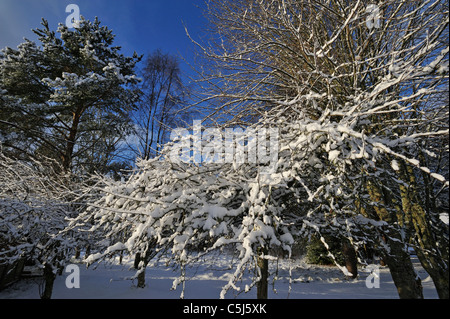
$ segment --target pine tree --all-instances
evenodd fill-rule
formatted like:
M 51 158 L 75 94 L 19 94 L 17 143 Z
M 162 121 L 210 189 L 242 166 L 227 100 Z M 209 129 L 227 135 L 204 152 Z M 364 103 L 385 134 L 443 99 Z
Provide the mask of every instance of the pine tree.
M 42 46 L 28 40 L 18 46 L 17 50 L 9 48 L 3 49 L 0 58 L 0 81 L 1 93 L 0 130 L 5 149 L 20 158 L 27 152 L 34 156 L 43 155 L 57 159 L 66 171 L 72 170 L 75 162 L 79 166 L 85 162 L 87 154 L 94 152 L 102 153 L 106 156 L 111 155 L 114 148 L 108 148 L 107 138 L 115 146 L 129 127 L 130 119 L 129 114 L 137 94 L 127 86 L 138 82 L 134 69 L 136 64 L 141 58 L 136 53 L 130 58 L 119 53 L 120 47 L 113 46 L 115 35 L 96 18 L 94 22 L 83 19 L 73 31 L 60 23 L 56 33 L 50 30 L 47 20 L 42 19 L 43 28 L 34 30 Z M 100 164 L 89 162 L 90 167 L 96 167 Z

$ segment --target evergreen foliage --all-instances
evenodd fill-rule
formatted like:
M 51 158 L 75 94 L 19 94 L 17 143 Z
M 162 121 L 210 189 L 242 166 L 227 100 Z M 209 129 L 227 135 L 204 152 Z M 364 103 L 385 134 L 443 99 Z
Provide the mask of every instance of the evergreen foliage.
M 64 170 L 93 171 L 97 170 L 105 172 L 115 157 L 119 144 L 131 129 L 130 112 L 138 96 L 129 86 L 138 82 L 134 69 L 136 64 L 141 58 L 136 53 L 130 58 L 119 53 L 120 47 L 113 46 L 114 35 L 110 29 L 101 25 L 98 19 L 92 22 L 82 19 L 74 30 L 70 30 L 61 23 L 57 32 L 50 30 L 47 20 L 42 21 L 43 28 L 34 30 L 38 37 L 41 46 L 28 40 L 19 45 L 17 49 L 5 48 L 0 55 L 0 106 L 0 135 L 5 152 L 17 158 L 25 158 L 44 156 L 58 160 Z

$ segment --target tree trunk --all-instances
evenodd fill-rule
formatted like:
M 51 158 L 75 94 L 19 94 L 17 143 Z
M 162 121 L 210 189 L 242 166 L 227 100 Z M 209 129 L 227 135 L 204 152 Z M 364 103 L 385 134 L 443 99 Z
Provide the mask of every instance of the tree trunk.
M 141 255 L 138 251 L 138 253 L 136 253 L 134 263 L 134 267 L 136 270 L 139 269 L 139 264 L 141 260 Z
M 423 295 L 421 282 L 415 271 L 408 252 L 405 249 L 405 242 L 398 230 L 393 230 L 383 239 L 387 247 L 382 253 L 382 258 L 389 268 L 400 298 L 403 299 L 423 299 Z M 367 185 L 368 192 L 372 201 L 379 204 L 373 207 L 379 219 L 387 222 L 391 227 L 398 223 L 395 214 L 390 213 L 386 208 L 386 202 L 388 200 L 379 187 L 374 182 L 369 182 Z
M 441 248 L 436 244 L 438 240 L 435 235 L 432 229 L 425 210 L 420 204 L 419 196 L 416 187 L 417 182 L 411 166 L 402 162 L 400 172 L 400 177 L 407 185 L 399 185 L 402 201 L 402 205 L 409 228 L 414 231 L 414 238 L 417 242 L 416 253 L 423 267 L 431 277 L 436 288 L 439 298 L 444 299 L 449 299 L 449 278 L 448 257 L 445 257 Z
M 397 240 L 388 239 L 386 242 L 389 248 L 389 252 L 383 254 L 383 259 L 386 263 L 389 269 L 400 298 L 403 299 L 423 299 L 423 290 L 420 279 L 417 275 L 410 258 L 409 252 L 405 250 L 405 245 Z
M 66 171 L 70 171 L 72 163 L 72 159 L 75 143 L 77 136 L 78 132 L 78 128 L 80 121 L 81 116 L 83 112 L 83 107 L 78 107 L 76 111 L 73 114 L 72 125 L 69 131 L 69 135 L 67 136 L 66 143 L 66 147 L 62 156 L 62 165 L 64 170 Z
M 344 240 L 342 248 L 342 252 L 344 257 L 345 263 L 345 265 L 348 271 L 352 274 L 351 278 L 356 278 L 358 274 L 357 267 L 357 256 L 356 252 L 354 248 L 349 241 L 345 240 Z
M 139 273 L 137 277 L 138 281 L 137 286 L 139 288 L 145 288 L 145 268 L 143 268 L 140 273 Z
M 53 288 L 54 281 L 56 277 L 55 273 L 53 272 L 53 268 L 50 264 L 45 264 L 44 269 L 44 282 L 45 280 L 44 286 L 44 290 L 42 294 L 41 295 L 41 299 L 51 299 Z
M 421 250 L 417 250 L 417 255 L 424 269 L 425 269 L 432 279 L 439 297 L 441 299 L 449 299 L 449 271 L 447 265 L 443 264 L 442 260 L 437 261 L 435 256 L 426 253 Z
M 268 260 L 263 257 L 266 253 L 266 249 L 261 249 L 262 254 L 258 257 L 257 264 L 257 265 L 259 269 L 261 278 L 260 279 L 257 284 L 257 299 L 267 299 L 268 297 L 268 279 L 269 273 Z
M 91 250 L 91 245 L 88 245 L 86 248 L 86 252 L 84 258 L 85 259 L 90 256 Z
M 137 283 L 137 287 L 140 288 L 145 288 L 145 272 L 147 265 L 149 261 L 147 257 L 142 258 L 140 253 L 136 253 L 134 264 L 134 268 L 138 270 L 139 270 L 139 272 L 137 278 L 138 282 Z
M 77 259 L 81 258 L 80 257 L 81 251 L 79 247 L 77 246 L 75 249 L 75 254 L 74 258 Z

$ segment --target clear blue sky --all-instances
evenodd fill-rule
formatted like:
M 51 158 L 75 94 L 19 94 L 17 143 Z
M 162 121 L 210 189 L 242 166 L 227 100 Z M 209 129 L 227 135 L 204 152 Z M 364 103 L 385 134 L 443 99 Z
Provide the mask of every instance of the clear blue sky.
M 183 24 L 188 28 L 190 34 L 195 38 L 200 34 L 202 25 L 205 21 L 202 15 L 202 8 L 205 0 L 0 0 L 0 49 L 8 46 L 14 48 L 23 41 L 24 36 L 31 40 L 36 40 L 36 36 L 32 33 L 31 29 L 40 28 L 41 17 L 47 19 L 51 29 L 56 30 L 59 22 L 64 24 L 69 13 L 65 13 L 67 4 L 75 4 L 79 6 L 81 15 L 90 20 L 98 16 L 103 25 L 108 26 L 116 35 L 115 45 L 122 46 L 122 52 L 127 55 L 131 55 L 135 51 L 139 54 L 146 54 L 159 48 L 164 52 L 183 55 L 190 62 L 193 45 L 186 35 Z M 188 71 L 188 66 L 182 66 L 183 70 Z

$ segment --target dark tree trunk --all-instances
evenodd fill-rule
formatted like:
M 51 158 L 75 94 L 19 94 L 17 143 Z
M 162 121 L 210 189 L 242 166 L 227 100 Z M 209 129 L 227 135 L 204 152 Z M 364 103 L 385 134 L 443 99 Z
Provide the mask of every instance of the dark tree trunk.
M 68 136 L 66 138 L 66 146 L 64 152 L 62 156 L 62 164 L 63 168 L 66 172 L 70 171 L 72 163 L 72 158 L 77 137 L 78 132 L 78 128 L 82 114 L 83 114 L 84 108 L 80 105 L 73 114 L 72 125 L 70 128 Z
M 268 297 L 268 279 L 269 273 L 268 260 L 264 258 L 265 253 L 266 255 L 266 249 L 261 249 L 262 253 L 263 254 L 258 257 L 257 265 L 259 269 L 261 277 L 257 284 L 257 299 L 267 299 Z
M 84 257 L 85 259 L 90 256 L 91 251 L 91 247 L 89 244 L 86 248 L 86 252 Z
M 417 255 L 424 269 L 425 269 L 432 279 L 439 297 L 441 299 L 449 299 L 449 272 L 448 265 L 442 260 L 435 260 L 439 258 L 437 258 L 431 254 L 426 255 L 422 250 L 417 250 Z
M 75 250 L 75 254 L 74 258 L 77 259 L 81 258 L 80 257 L 81 251 L 79 247 L 76 247 Z
M 389 268 L 392 277 L 400 298 L 403 299 L 423 299 L 423 290 L 420 279 L 417 275 L 412 264 L 409 253 L 405 251 L 403 243 L 393 240 L 388 240 L 388 246 L 391 252 L 383 254 L 383 259 Z
M 432 228 L 427 216 L 427 212 L 422 205 L 419 194 L 416 178 L 412 167 L 402 162 L 400 172 L 400 176 L 407 186 L 403 184 L 399 186 L 402 200 L 402 207 L 408 222 L 408 226 L 414 231 L 414 238 L 417 242 L 416 252 L 421 264 L 431 277 L 436 288 L 439 298 L 444 299 L 449 299 L 449 279 L 448 256 L 445 252 L 448 242 L 443 241 L 443 245 L 439 245 L 439 237 L 444 238 L 446 237 L 442 234 L 436 237 L 436 233 Z M 428 200 L 428 196 L 424 199 Z
M 392 277 L 400 298 L 403 299 L 423 299 L 423 292 L 421 282 L 415 271 L 409 254 L 405 249 L 405 243 L 404 238 L 400 235 L 400 230 L 392 229 L 383 239 L 387 247 L 387 249 L 382 252 L 382 259 L 389 268 Z M 376 184 L 371 182 L 367 184 L 367 189 L 372 200 L 379 204 L 373 207 L 379 219 L 385 221 L 391 225 L 398 223 L 397 217 L 386 209 L 387 205 L 386 204 L 389 200 L 388 196 L 382 192 L 382 189 Z
M 139 269 L 139 264 L 141 260 L 141 255 L 138 251 L 138 253 L 136 253 L 134 263 L 134 267 L 135 269 Z
M 51 299 L 53 288 L 54 281 L 56 277 L 56 276 L 51 265 L 47 264 L 45 264 L 44 269 L 44 290 L 41 295 L 41 299 Z
M 343 242 L 342 251 L 345 261 L 345 265 L 348 271 L 352 274 L 351 278 L 356 278 L 358 274 L 357 267 L 357 255 L 355 250 L 351 243 L 346 240 Z
M 145 274 L 147 265 L 150 260 L 148 256 L 144 256 L 144 259 L 141 255 L 141 253 L 136 253 L 134 264 L 134 268 L 138 270 L 139 270 L 139 272 L 137 278 L 137 287 L 140 288 L 145 288 Z
M 145 267 L 138 275 L 137 279 L 138 279 L 137 287 L 140 288 L 145 288 Z

